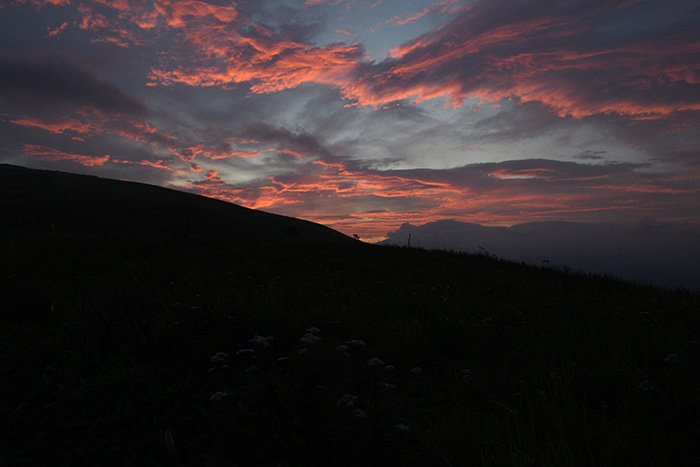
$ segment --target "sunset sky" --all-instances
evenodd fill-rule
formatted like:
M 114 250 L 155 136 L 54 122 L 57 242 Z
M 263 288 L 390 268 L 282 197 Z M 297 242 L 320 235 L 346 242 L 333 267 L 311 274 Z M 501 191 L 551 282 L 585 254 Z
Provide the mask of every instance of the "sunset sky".
M 308 219 L 366 239 L 379 239 L 405 222 L 419 224 L 446 218 L 499 226 L 539 220 L 610 221 L 651 220 L 700 223 L 700 3 L 696 0 L 530 0 L 207 0 L 1 0 L 0 5 L 0 162 L 150 183 L 216 197 L 256 209 Z

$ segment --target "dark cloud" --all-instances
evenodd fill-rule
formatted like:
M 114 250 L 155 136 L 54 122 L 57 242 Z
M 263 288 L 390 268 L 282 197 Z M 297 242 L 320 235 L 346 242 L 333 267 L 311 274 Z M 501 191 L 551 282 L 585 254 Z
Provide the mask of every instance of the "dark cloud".
M 327 16 L 324 12 L 315 9 L 308 9 L 299 4 L 291 5 L 279 0 L 265 1 L 254 1 L 239 2 L 238 6 L 242 16 L 249 18 L 255 22 L 269 25 L 277 29 L 282 37 L 286 37 L 296 41 L 309 42 L 326 28 Z
M 305 132 L 294 132 L 282 127 L 276 127 L 262 123 L 258 123 L 246 127 L 242 132 L 247 137 L 254 139 L 277 144 L 278 143 L 286 147 L 299 152 L 303 154 L 330 161 L 336 159 L 336 156 L 313 136 Z
M 621 163 L 591 164 L 545 159 L 523 159 L 492 163 L 477 163 L 449 169 L 414 169 L 385 171 L 385 173 L 406 177 L 413 177 L 430 182 L 444 182 L 456 186 L 464 186 L 473 189 L 487 189 L 507 185 L 524 187 L 529 185 L 532 193 L 554 189 L 565 191 L 573 191 L 582 186 L 594 186 L 607 183 L 613 180 L 629 182 L 628 178 L 639 178 L 638 170 L 649 167 L 649 163 Z M 648 174 L 649 179 L 657 178 L 657 175 Z
M 147 107 L 140 101 L 127 95 L 114 85 L 98 79 L 90 73 L 65 62 L 44 62 L 40 63 L 28 60 L 0 57 L 0 95 L 4 103 L 14 108 L 47 110 L 56 107 L 64 109 L 73 109 L 83 107 L 97 110 L 101 112 L 143 116 L 148 113 Z
M 608 151 L 599 151 L 587 150 L 575 156 L 576 159 L 583 160 L 603 160 L 608 153 Z

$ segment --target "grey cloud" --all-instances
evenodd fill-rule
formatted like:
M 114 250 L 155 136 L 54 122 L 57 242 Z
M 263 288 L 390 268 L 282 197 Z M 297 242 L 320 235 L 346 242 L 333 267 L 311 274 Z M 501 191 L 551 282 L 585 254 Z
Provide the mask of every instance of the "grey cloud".
M 126 94 L 113 84 L 98 79 L 90 73 L 68 63 L 60 62 L 45 62 L 39 63 L 24 59 L 8 58 L 0 58 L 0 97 L 5 104 L 15 109 L 50 111 L 57 107 L 63 110 L 87 107 L 104 112 L 140 116 L 148 115 L 148 109 L 144 103 Z
M 637 177 L 635 170 L 650 166 L 645 163 L 628 163 L 584 164 L 580 163 L 547 159 L 523 159 L 492 163 L 483 163 L 471 164 L 450 169 L 420 169 L 390 170 L 383 173 L 409 177 L 413 177 L 426 181 L 447 182 L 456 186 L 485 187 L 504 183 L 502 179 L 491 175 L 500 171 L 514 175 L 509 183 L 540 185 L 567 184 L 575 181 L 591 183 L 598 177 Z M 539 174 L 530 178 L 517 179 L 517 174 Z
M 573 157 L 580 160 L 603 160 L 608 153 L 608 151 L 600 151 L 587 150 Z

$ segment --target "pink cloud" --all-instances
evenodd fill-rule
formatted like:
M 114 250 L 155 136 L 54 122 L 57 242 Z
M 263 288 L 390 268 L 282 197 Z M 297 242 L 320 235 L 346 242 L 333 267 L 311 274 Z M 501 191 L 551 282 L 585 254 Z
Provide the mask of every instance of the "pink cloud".
M 118 159 L 110 159 L 109 162 L 113 164 L 130 165 L 137 165 L 144 166 L 161 170 L 169 171 L 173 171 L 173 168 L 170 167 L 166 161 L 161 160 L 153 161 L 145 160 L 133 161 Z
M 285 178 L 271 177 L 257 186 L 231 186 L 219 177 L 208 176 L 190 186 L 195 192 L 244 205 L 320 222 L 350 234 L 361 232 L 363 236 L 381 237 L 405 221 L 421 223 L 448 218 L 494 225 L 509 225 L 527 220 L 579 219 L 582 214 L 588 219 L 603 221 L 618 219 L 622 212 L 628 218 L 644 218 L 654 213 L 660 219 L 680 215 L 667 209 L 667 203 L 672 201 L 679 213 L 693 206 L 700 190 L 696 177 L 679 178 L 672 174 L 639 173 L 636 165 L 591 165 L 542 160 L 509 161 L 491 164 L 475 164 L 453 169 L 437 170 L 376 171 L 350 168 L 346 163 L 317 160 L 302 174 Z
M 109 155 L 97 156 L 92 156 L 65 152 L 45 146 L 29 144 L 25 144 L 23 148 L 24 155 L 51 161 L 70 161 L 86 167 L 90 167 L 103 166 L 109 161 L 110 157 Z
M 662 118 L 676 112 L 700 110 L 700 98 L 689 97 L 694 93 L 677 91 L 682 87 L 697 86 L 700 67 L 700 42 L 670 29 L 657 37 L 631 34 L 611 47 L 595 37 L 596 22 L 612 14 L 624 14 L 626 8 L 634 6 L 634 2 L 622 2 L 614 5 L 593 1 L 579 7 L 546 8 L 551 2 L 542 0 L 527 6 L 506 8 L 504 1 L 476 2 L 452 21 L 417 39 L 392 49 L 392 59 L 364 69 L 365 73 L 343 88 L 345 96 L 360 105 L 380 106 L 393 101 L 411 98 L 417 102 L 441 96 L 446 97 L 449 105 L 458 106 L 467 98 L 491 102 L 513 97 L 522 102 L 537 102 L 549 107 L 559 116 L 579 118 L 600 114 L 614 114 L 636 119 Z
M 466 99 L 496 102 L 505 99 L 540 103 L 562 117 L 583 118 L 597 114 L 616 115 L 638 120 L 662 118 L 677 112 L 700 110 L 700 58 L 700 43 L 694 36 L 669 29 L 650 35 L 631 33 L 610 45 L 595 32 L 611 18 L 623 17 L 639 3 L 633 0 L 610 3 L 598 0 L 562 5 L 552 0 L 537 0 L 527 5 L 500 0 L 479 0 L 463 6 L 454 0 L 442 0 L 410 15 L 393 17 L 394 24 L 407 24 L 433 12 L 453 14 L 453 19 L 414 40 L 392 49 L 390 59 L 380 63 L 363 63 L 365 55 L 360 44 L 334 44 L 318 46 L 290 38 L 282 32 L 242 17 L 236 4 L 218 4 L 196 0 L 157 0 L 148 3 L 141 0 L 95 0 L 76 5 L 81 17 L 77 27 L 95 32 L 94 40 L 111 43 L 121 47 L 144 44 L 149 36 L 168 29 L 175 31 L 182 42 L 194 48 L 164 56 L 163 62 L 149 72 L 149 86 L 181 84 L 208 87 L 226 87 L 246 83 L 253 93 L 273 93 L 311 82 L 338 87 L 351 105 L 380 107 L 404 99 L 420 102 L 444 96 L 448 106 L 459 106 Z M 72 4 L 69 0 L 20 0 L 36 6 Z M 49 33 L 56 36 L 67 27 L 63 24 Z M 306 5 L 326 3 L 320 0 L 307 0 Z
M 95 134 L 100 128 L 99 123 L 90 121 L 83 121 L 69 117 L 51 121 L 27 117 L 19 117 L 21 118 L 9 119 L 8 122 L 17 125 L 26 127 L 37 128 L 47 131 L 54 134 L 65 134 L 72 135 L 71 138 L 77 140 L 82 140 L 84 135 Z
M 55 28 L 49 28 L 47 34 L 50 37 L 55 37 L 60 35 L 65 31 L 68 26 L 68 22 L 63 22 L 63 23 Z

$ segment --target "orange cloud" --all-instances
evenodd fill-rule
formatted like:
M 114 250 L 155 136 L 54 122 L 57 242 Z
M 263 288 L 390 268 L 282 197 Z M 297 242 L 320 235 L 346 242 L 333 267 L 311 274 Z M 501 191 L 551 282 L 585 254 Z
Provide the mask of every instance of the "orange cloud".
M 235 20 L 238 16 L 238 10 L 233 6 L 223 6 L 195 0 L 156 0 L 154 4 L 156 11 L 164 17 L 168 26 L 175 28 L 183 28 L 190 25 L 190 23 L 202 18 L 212 19 L 223 24 L 229 23 Z
M 45 146 L 29 144 L 23 145 L 23 153 L 28 156 L 41 159 L 55 162 L 62 161 L 69 161 L 87 167 L 100 167 L 107 164 L 144 166 L 161 170 L 169 171 L 173 171 L 166 161 L 160 160 L 153 161 L 147 160 L 143 160 L 133 161 L 113 158 L 109 155 L 95 156 L 65 152 L 57 149 Z
M 29 4 L 35 7 L 35 8 L 40 9 L 45 6 L 49 5 L 54 6 L 65 6 L 71 4 L 71 0 L 13 0 L 13 3 L 18 4 Z
M 470 7 L 463 5 L 458 5 L 456 0 L 440 0 L 440 1 L 432 5 L 425 7 L 420 11 L 404 15 L 398 15 L 376 25 L 371 29 L 374 31 L 386 25 L 403 26 L 417 21 L 431 13 L 454 13 L 468 9 Z
M 54 134 L 67 135 L 77 141 L 84 141 L 86 138 L 109 134 L 123 138 L 142 144 L 158 148 L 165 147 L 175 153 L 180 143 L 177 137 L 168 131 L 159 129 L 146 121 L 142 121 L 129 116 L 119 115 L 108 115 L 96 109 L 90 108 L 76 109 L 73 116 L 67 116 L 51 120 L 29 117 L 9 118 L 8 122 L 16 125 L 44 130 Z
M 246 151 L 234 150 L 227 146 L 225 147 L 212 147 L 202 144 L 198 145 L 190 146 L 183 149 L 180 152 L 186 160 L 193 161 L 196 157 L 201 156 L 213 160 L 218 160 L 234 158 L 253 158 L 261 156 L 265 152 L 257 151 Z
M 23 117 L 8 120 L 10 123 L 21 126 L 43 129 L 54 134 L 73 134 L 72 139 L 78 140 L 82 140 L 84 135 L 93 134 L 99 131 L 101 127 L 100 122 L 87 122 L 72 118 L 66 118 L 55 121 L 49 121 L 27 117 Z
M 109 162 L 113 164 L 128 165 L 137 165 L 149 167 L 161 170 L 170 171 L 174 170 L 168 165 L 166 161 L 161 160 L 153 161 L 146 160 L 134 161 L 115 159 L 110 159 Z
M 270 177 L 262 184 L 255 186 L 230 186 L 217 174 L 190 186 L 196 192 L 254 208 L 302 218 L 325 224 L 351 235 L 357 233 L 363 237 L 378 239 L 404 222 L 422 223 L 448 218 L 491 225 L 509 225 L 525 221 L 543 220 L 580 219 L 583 214 L 589 219 L 614 220 L 623 212 L 643 217 L 664 208 L 669 202 L 659 203 L 659 196 L 672 197 L 677 206 L 692 206 L 700 192 L 696 177 L 665 174 L 637 174 L 634 166 L 577 164 L 543 160 L 512 161 L 496 164 L 476 164 L 455 169 L 438 171 L 380 171 L 352 169 L 342 162 L 317 160 L 301 175 L 286 178 Z
M 189 67 L 183 66 L 175 70 L 153 69 L 149 77 L 152 84 L 168 85 L 178 83 L 194 86 L 224 86 L 240 83 L 253 83 L 250 88 L 253 93 L 270 93 L 292 88 L 310 82 L 339 85 L 345 81 L 349 73 L 357 67 L 357 61 L 360 51 L 357 46 L 334 45 L 323 47 L 304 46 L 296 43 L 276 43 L 277 50 L 273 52 L 269 49 L 252 47 L 253 41 L 246 40 L 234 45 L 230 55 L 234 56 L 243 52 L 234 50 L 239 45 L 250 54 L 246 61 L 235 58 L 228 59 L 223 65 L 199 67 Z M 225 54 L 217 48 L 216 53 Z
M 501 179 L 522 179 L 545 178 L 551 175 L 554 171 L 548 168 L 532 168 L 530 169 L 522 169 L 518 170 L 504 169 L 499 169 L 489 173 L 489 176 Z
M 23 147 L 24 154 L 33 157 L 51 161 L 70 161 L 86 167 L 90 167 L 103 166 L 109 161 L 110 157 L 109 155 L 97 156 L 90 156 L 81 154 L 67 153 L 59 150 L 44 146 L 29 144 L 25 144 Z
M 269 149 L 269 151 L 274 151 L 280 153 L 278 154 L 283 154 L 290 155 L 298 159 L 302 159 L 308 156 L 305 153 L 300 151 L 287 148 L 272 148 L 274 149 Z
M 50 37 L 54 37 L 59 35 L 63 33 L 68 26 L 68 22 L 63 22 L 62 24 L 55 28 L 49 28 L 47 34 Z

